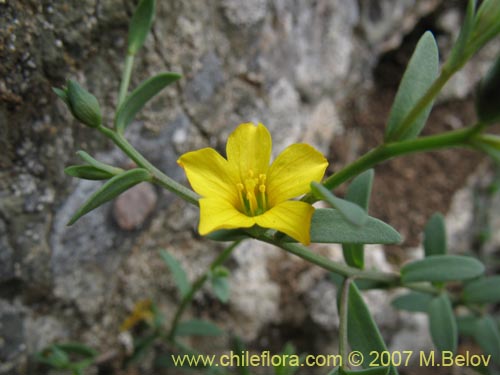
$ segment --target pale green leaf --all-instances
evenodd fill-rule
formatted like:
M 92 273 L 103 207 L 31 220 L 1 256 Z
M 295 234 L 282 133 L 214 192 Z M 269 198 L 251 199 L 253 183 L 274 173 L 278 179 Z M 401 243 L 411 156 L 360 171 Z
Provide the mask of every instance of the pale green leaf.
M 387 125 L 385 138 L 386 142 L 399 141 L 415 138 L 421 131 L 424 126 L 432 107 L 432 103 L 423 109 L 413 122 L 409 123 L 404 127 L 404 121 L 418 101 L 422 98 L 438 76 L 439 64 L 439 55 L 436 42 L 431 32 L 427 31 L 420 39 L 411 58 L 401 81 L 394 101 L 392 106 Z
M 363 355 L 365 359 L 371 358 L 370 352 L 375 351 L 380 352 L 387 351 L 387 347 L 381 335 L 377 325 L 373 319 L 368 308 L 355 284 L 351 283 L 349 290 L 348 307 L 348 338 L 352 349 L 360 351 Z M 370 361 L 366 360 L 361 364 L 365 368 L 369 366 Z M 394 367 L 390 367 L 390 374 L 397 374 L 397 371 Z
M 142 46 L 151 28 L 153 21 L 155 12 L 156 2 L 155 0 L 141 0 L 134 13 L 129 25 L 128 46 L 128 53 L 132 55 L 136 54 L 137 52 Z
M 396 230 L 387 224 L 373 217 L 368 217 L 363 226 L 356 226 L 347 221 L 341 213 L 335 209 L 316 209 L 311 222 L 311 242 L 322 243 L 341 243 L 364 244 L 395 244 L 401 242 L 401 236 Z
M 484 265 L 476 259 L 471 257 L 454 255 L 436 255 L 427 257 L 421 260 L 414 261 L 405 265 L 401 269 L 401 275 L 403 283 L 408 283 L 424 281 L 435 282 L 440 282 L 457 281 L 471 279 L 480 276 L 484 271 Z
M 321 199 L 329 203 L 333 207 L 337 209 L 345 218 L 347 220 L 354 225 L 361 226 L 366 222 L 368 216 L 365 211 L 361 207 L 356 204 L 350 202 L 339 198 L 334 195 L 331 191 L 319 183 L 315 182 L 311 182 L 311 192 L 316 198 Z
M 179 323 L 175 331 L 175 336 L 220 336 L 223 332 L 221 329 L 209 321 L 196 319 L 191 320 L 185 321 Z
M 227 276 L 212 276 L 211 281 L 212 289 L 217 298 L 223 303 L 227 303 L 229 299 L 230 295 L 230 288 L 228 278 Z
M 466 303 L 496 303 L 500 302 L 500 275 L 494 275 L 496 276 L 487 277 L 472 281 L 465 286 L 463 293 L 463 298 Z
M 74 223 L 81 217 L 96 208 L 109 201 L 138 183 L 151 180 L 151 175 L 146 169 L 136 168 L 123 173 L 112 178 L 108 181 L 89 198 L 77 211 L 72 217 L 67 225 L 71 225 Z
M 115 121 L 115 128 L 119 133 L 123 133 L 126 128 L 133 120 L 135 116 L 144 106 L 147 102 L 161 91 L 165 87 L 179 79 L 182 76 L 176 73 L 166 72 L 150 78 L 142 82 L 124 101 L 120 106 L 116 114 Z
M 64 169 L 65 173 L 70 176 L 75 177 L 82 179 L 93 180 L 103 180 L 111 178 L 115 175 L 108 172 L 98 169 L 93 166 L 89 165 L 77 165 L 75 166 L 70 166 Z
M 404 310 L 414 312 L 427 312 L 429 304 L 433 298 L 431 295 L 424 293 L 413 291 L 406 294 L 396 297 L 391 303 L 393 307 L 400 310 Z
M 159 253 L 162 259 L 167 266 L 171 272 L 180 294 L 182 298 L 187 295 L 191 288 L 191 285 L 184 270 L 182 266 L 177 259 L 176 259 L 164 249 L 160 249 Z
M 369 169 L 352 180 L 348 188 L 345 199 L 356 204 L 368 212 L 369 202 L 373 183 L 374 173 L 373 169 Z M 342 244 L 344 259 L 348 265 L 362 269 L 364 268 L 364 246 L 361 244 Z
M 476 321 L 474 337 L 476 341 L 480 346 L 486 355 L 491 355 L 494 362 L 500 365 L 500 334 L 498 326 L 493 318 L 489 315 L 485 315 Z
M 458 333 L 457 326 L 451 303 L 447 293 L 444 292 L 433 298 L 429 305 L 428 311 L 429 317 L 429 327 L 434 344 L 439 351 L 450 351 L 454 353 L 456 352 L 458 341 Z
M 424 231 L 424 244 L 423 242 L 426 257 L 434 255 L 442 255 L 446 254 L 447 250 L 447 246 L 446 231 L 444 219 L 443 215 L 439 213 L 435 213 L 429 220 L 426 225 Z

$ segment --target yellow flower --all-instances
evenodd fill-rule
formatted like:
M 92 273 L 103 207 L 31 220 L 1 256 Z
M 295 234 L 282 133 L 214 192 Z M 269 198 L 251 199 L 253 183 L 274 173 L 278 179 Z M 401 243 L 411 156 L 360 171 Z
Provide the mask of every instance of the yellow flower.
M 204 235 L 216 230 L 223 229 L 247 228 L 257 225 L 264 228 L 276 229 L 305 244 L 310 243 L 310 224 L 314 209 L 310 204 L 292 199 L 308 192 L 312 181 L 321 181 L 328 163 L 321 153 L 307 144 L 295 144 L 288 147 L 269 165 L 271 156 L 272 142 L 270 133 L 265 126 L 246 123 L 238 126 L 228 139 L 226 147 L 227 160 L 210 147 L 184 154 L 178 160 L 179 165 L 183 167 L 191 186 L 201 197 L 199 201 L 200 211 L 199 233 Z

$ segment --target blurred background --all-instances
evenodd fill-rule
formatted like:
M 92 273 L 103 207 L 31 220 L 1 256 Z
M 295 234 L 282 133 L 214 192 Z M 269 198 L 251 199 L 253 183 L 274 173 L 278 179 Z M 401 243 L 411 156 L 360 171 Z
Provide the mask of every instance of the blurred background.
M 173 280 L 157 252 L 165 248 L 181 262 L 192 281 L 204 271 L 224 246 L 197 236 L 197 209 L 152 185 L 138 185 L 114 201 L 86 215 L 70 228 L 65 223 L 100 183 L 74 179 L 63 174 L 64 167 L 78 162 L 75 151 L 83 149 L 99 160 L 127 169 L 132 163 L 97 132 L 76 123 L 62 102 L 52 93 L 51 86 L 62 86 L 68 78 L 76 79 L 99 99 L 107 123 L 111 125 L 125 53 L 128 22 L 137 1 L 127 0 L 1 0 L 0 11 L 0 374 L 42 374 L 49 371 L 34 362 L 32 354 L 55 342 L 80 341 L 103 354 L 88 374 L 176 374 L 174 370 L 155 369 L 151 353 L 137 366 L 121 368 L 134 332 L 120 332 L 120 327 L 138 301 L 151 299 L 169 321 L 179 301 Z M 431 29 L 445 58 L 458 33 L 466 2 L 437 0 L 293 0 L 158 0 L 154 30 L 136 59 L 132 87 L 151 75 L 167 70 L 183 74 L 183 78 L 148 106 L 126 132 L 130 142 L 158 167 L 178 181 L 185 181 L 184 172 L 175 164 L 180 153 L 209 146 L 223 152 L 227 136 L 240 122 L 262 122 L 271 130 L 276 154 L 292 142 L 308 142 L 330 159 L 329 175 L 382 141 L 386 118 L 401 76 L 421 33 Z M 367 265 L 389 271 L 421 255 L 421 233 L 428 218 L 437 210 L 446 216 L 450 253 L 479 255 L 491 274 L 499 272 L 500 234 L 500 171 L 484 155 L 468 150 L 452 150 L 402 157 L 377 167 L 370 213 L 394 226 L 406 238 L 401 246 L 368 246 Z M 198 294 L 187 316 L 212 320 L 227 333 L 217 338 L 193 340 L 190 344 L 207 353 L 221 353 L 228 349 L 233 336 L 238 336 L 250 350 L 280 352 L 288 341 L 301 353 L 337 353 L 336 288 L 326 271 L 269 246 L 247 240 L 229 260 L 231 296 L 227 305 L 219 302 L 208 287 Z M 498 40 L 487 46 L 448 84 L 436 104 L 423 134 L 432 134 L 474 124 L 474 87 L 500 49 Z M 432 350 L 426 315 L 398 312 L 389 305 L 398 290 L 366 292 L 366 300 L 391 350 Z M 337 261 L 343 258 L 339 245 L 312 245 L 313 250 Z M 423 373 L 420 368 L 401 370 L 402 374 Z M 461 349 L 474 345 L 462 340 Z M 270 373 L 268 368 L 255 373 Z

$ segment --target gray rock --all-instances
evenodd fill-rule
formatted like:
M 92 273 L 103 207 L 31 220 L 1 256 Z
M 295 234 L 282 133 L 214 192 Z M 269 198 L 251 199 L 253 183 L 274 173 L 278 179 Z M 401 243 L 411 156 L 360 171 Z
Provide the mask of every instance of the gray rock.
M 139 228 L 150 215 L 153 211 L 156 205 L 157 199 L 157 195 L 154 189 L 150 184 L 144 183 L 137 185 L 123 193 L 113 202 L 113 216 L 121 229 L 128 230 L 133 230 Z

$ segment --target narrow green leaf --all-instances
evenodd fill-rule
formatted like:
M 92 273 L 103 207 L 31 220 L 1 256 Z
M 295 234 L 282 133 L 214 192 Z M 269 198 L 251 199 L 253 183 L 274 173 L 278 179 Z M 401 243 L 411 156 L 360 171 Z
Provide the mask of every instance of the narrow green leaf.
M 426 257 L 434 255 L 442 255 L 446 254 L 447 250 L 447 246 L 446 231 L 444 219 L 443 215 L 439 213 L 435 213 L 429 220 L 426 225 L 424 231 L 424 243 L 425 255 Z
M 485 315 L 476 321 L 476 328 L 474 336 L 475 340 L 479 344 L 483 351 L 487 355 L 491 355 L 494 362 L 500 365 L 500 334 L 498 326 L 493 318 L 489 315 Z
M 65 173 L 70 176 L 90 180 L 103 180 L 111 178 L 115 175 L 108 172 L 98 169 L 93 166 L 87 165 L 77 165 L 75 166 L 71 166 L 64 169 Z
M 191 289 L 191 285 L 183 268 L 181 264 L 171 255 L 164 249 L 160 249 L 159 253 L 162 259 L 169 269 L 173 277 L 181 296 L 182 297 L 186 296 Z
M 228 278 L 227 276 L 215 276 L 211 278 L 211 283 L 213 291 L 217 298 L 223 303 L 227 303 L 229 299 L 230 295 L 230 288 Z
M 156 5 L 156 0 L 141 0 L 134 13 L 129 26 L 128 45 L 128 53 L 134 56 L 142 46 L 151 28 L 153 22 Z
M 464 19 L 463 24 L 458 37 L 452 48 L 447 64 L 452 70 L 456 69 L 460 66 L 467 60 L 464 54 L 467 45 L 471 35 L 473 28 L 475 12 L 476 4 L 476 0 L 469 0 L 468 3 Z
M 231 348 L 234 354 L 240 355 L 240 359 L 244 356 L 239 354 L 247 351 L 247 348 L 241 338 L 236 336 L 237 337 L 233 337 L 232 342 Z M 241 366 L 237 366 L 237 370 L 240 375 L 252 375 L 249 369 L 247 364 L 243 363 L 243 361 L 241 361 Z
M 438 76 L 439 62 L 439 54 L 436 42 L 431 32 L 427 31 L 420 39 L 410 60 L 399 86 L 388 120 L 385 138 L 386 142 L 399 141 L 415 138 L 421 131 L 424 126 L 432 107 L 432 102 L 427 106 L 414 121 L 405 128 L 402 127 L 404 121 L 415 105 L 423 96 L 431 86 Z
M 76 342 L 69 342 L 67 343 L 63 343 L 54 345 L 58 348 L 62 350 L 66 353 L 77 354 L 85 358 L 94 358 L 98 355 L 97 351 L 90 347 L 84 344 Z
M 319 183 L 315 182 L 311 182 L 311 191 L 316 198 L 324 200 L 329 203 L 332 207 L 336 208 L 347 220 L 354 225 L 361 226 L 366 222 L 368 216 L 365 211 L 358 205 L 342 199 L 338 198 L 328 189 Z
M 108 172 L 109 174 L 114 175 L 120 174 L 124 172 L 124 170 L 120 168 L 114 167 L 107 164 L 101 162 L 95 159 L 87 153 L 84 151 L 80 150 L 76 152 L 78 153 L 77 154 L 81 159 L 85 161 L 92 166 L 93 166 L 97 169 Z
M 496 303 L 500 302 L 500 275 L 494 275 L 496 276 L 487 277 L 472 281 L 465 286 L 463 293 L 463 298 L 466 303 Z
M 374 173 L 373 169 L 370 169 L 361 174 L 354 179 L 349 186 L 346 195 L 346 200 L 347 200 L 356 204 L 362 208 L 368 213 L 369 201 L 373 183 Z M 344 259 L 348 265 L 362 269 L 364 268 L 364 246 L 361 244 L 342 244 Z
M 142 82 L 125 100 L 120 106 L 116 114 L 115 121 L 115 128 L 119 133 L 123 133 L 126 128 L 133 120 L 135 116 L 144 106 L 148 101 L 159 93 L 163 89 L 180 78 L 182 76 L 176 73 L 166 72 L 165 73 L 161 73 Z
M 473 337 L 475 335 L 476 327 L 476 322 L 479 318 L 473 315 L 466 315 L 464 316 L 457 316 L 456 319 L 459 336 L 460 335 Z
M 329 372 L 328 373 L 327 375 L 339 375 L 339 369 L 341 368 L 337 367 L 333 369 Z
M 493 38 L 497 36 L 500 32 L 500 22 L 497 21 L 500 19 L 500 2 L 497 0 L 484 0 L 479 7 L 476 13 L 472 34 L 467 45 L 468 55 L 471 55 L 477 51 Z
M 429 317 L 429 325 L 432 338 L 437 349 L 441 351 L 450 351 L 454 353 L 456 352 L 458 341 L 458 334 L 457 325 L 450 300 L 447 293 L 443 292 L 438 296 L 434 297 L 432 301 L 430 302 L 428 311 Z
M 96 208 L 109 201 L 138 183 L 151 180 L 151 175 L 146 169 L 136 168 L 123 173 L 112 178 L 93 194 L 91 196 L 77 211 L 69 221 L 68 225 L 72 225 L 81 217 Z
M 180 322 L 175 332 L 176 336 L 217 336 L 223 333 L 223 331 L 211 322 L 197 319 L 192 320 Z
M 400 310 L 404 310 L 412 312 L 427 312 L 429 304 L 433 298 L 431 295 L 424 293 L 412 291 L 406 294 L 396 297 L 391 303 L 393 307 Z
M 414 261 L 405 265 L 401 268 L 401 274 L 403 283 L 419 282 L 421 281 L 438 282 L 457 281 L 471 279 L 480 276 L 484 271 L 484 265 L 476 259 L 471 257 L 454 255 L 435 255 L 420 260 Z
M 70 106 L 66 88 L 61 89 L 54 87 L 52 87 L 53 92 L 62 100 L 64 101 L 67 106 Z
M 379 352 L 387 351 L 387 347 L 373 318 L 358 289 L 355 284 L 351 283 L 349 291 L 348 312 L 348 338 L 352 349 L 360 351 L 363 355 L 365 359 L 371 358 L 370 352 L 375 351 Z M 365 360 L 361 365 L 365 368 L 369 367 L 369 361 Z M 397 374 L 397 370 L 391 366 L 390 371 L 391 374 Z
M 356 226 L 347 221 L 341 213 L 335 209 L 316 209 L 311 222 L 311 242 L 322 243 L 340 243 L 363 244 L 395 244 L 401 242 L 401 236 L 396 230 L 387 224 L 375 218 L 368 216 L 366 223 L 362 226 Z

